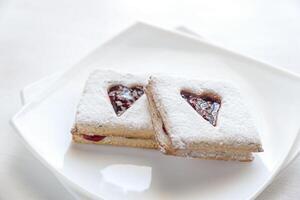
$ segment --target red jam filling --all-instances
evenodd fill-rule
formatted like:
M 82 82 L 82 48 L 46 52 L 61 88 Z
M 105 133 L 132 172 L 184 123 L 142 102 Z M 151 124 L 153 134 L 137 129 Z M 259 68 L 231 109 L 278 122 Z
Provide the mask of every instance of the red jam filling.
M 82 135 L 84 139 L 96 142 L 103 140 L 106 136 L 94 135 L 86 135 L 84 134 Z
M 166 129 L 164 124 L 162 124 L 162 128 L 165 134 L 168 135 L 168 133 Z
M 185 91 L 181 91 L 181 95 L 196 111 L 198 113 L 206 120 L 212 124 L 214 126 L 216 126 L 217 122 L 218 113 L 221 106 L 221 99 L 218 95 L 211 93 L 205 93 L 198 95 Z
M 112 87 L 108 90 L 108 95 L 115 112 L 117 115 L 118 116 L 122 115 L 130 106 L 144 94 L 144 91 L 142 86 L 138 86 L 132 87 L 131 88 L 121 85 L 117 85 Z

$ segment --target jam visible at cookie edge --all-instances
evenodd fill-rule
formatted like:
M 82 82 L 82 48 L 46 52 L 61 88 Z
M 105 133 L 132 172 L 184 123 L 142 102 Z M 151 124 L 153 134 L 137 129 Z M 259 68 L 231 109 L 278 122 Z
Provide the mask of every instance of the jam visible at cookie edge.
M 112 105 L 117 115 L 118 116 L 122 115 L 130 106 L 144 94 L 144 91 L 143 86 L 135 86 L 130 88 L 122 85 L 115 85 L 108 90 L 108 95 L 110 99 Z
M 214 126 L 216 126 L 217 122 L 218 113 L 221 106 L 221 98 L 216 94 L 215 94 L 208 92 L 203 93 L 199 95 L 197 95 L 187 91 L 181 91 L 181 95 L 195 110 L 198 113 L 206 120 L 212 124 Z
M 103 140 L 106 136 L 94 135 L 89 135 L 83 134 L 82 136 L 84 139 L 96 142 Z
M 165 134 L 168 135 L 169 135 L 166 129 L 164 124 L 162 124 L 162 128 Z

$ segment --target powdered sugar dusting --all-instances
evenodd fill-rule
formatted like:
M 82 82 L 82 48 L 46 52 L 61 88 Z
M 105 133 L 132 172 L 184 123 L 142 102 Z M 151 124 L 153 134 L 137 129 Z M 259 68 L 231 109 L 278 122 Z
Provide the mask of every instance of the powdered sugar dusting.
M 150 80 L 152 86 L 153 98 L 155 98 L 157 103 L 156 105 L 160 111 L 164 122 L 167 127 L 169 136 L 175 149 L 184 149 L 188 147 L 202 143 L 209 145 L 214 144 L 227 145 L 236 147 L 250 145 L 261 145 L 257 129 L 243 101 L 240 93 L 237 88 L 226 82 L 216 81 L 207 81 L 191 80 L 161 76 L 152 76 Z M 200 94 L 206 92 L 211 92 L 217 94 L 221 97 L 221 106 L 219 110 L 216 126 L 212 126 L 209 120 L 205 119 L 194 110 L 192 106 L 187 103 L 185 99 L 181 97 L 181 91 L 188 91 L 195 94 Z
M 97 70 L 92 72 L 87 81 L 80 101 L 77 110 L 75 121 L 79 132 L 83 132 L 85 134 L 90 134 L 91 129 L 88 126 L 95 128 L 99 131 L 105 133 L 108 129 L 117 130 L 126 133 L 131 132 L 138 138 L 140 134 L 145 136 L 150 139 L 154 133 L 153 132 L 150 115 L 148 109 L 148 105 L 146 95 L 141 94 L 139 98 L 136 98 L 133 104 L 121 115 L 117 116 L 109 98 L 108 91 L 112 86 L 120 85 L 132 88 L 137 86 L 142 87 L 147 84 L 147 76 L 141 76 L 129 74 L 120 74 L 113 71 Z

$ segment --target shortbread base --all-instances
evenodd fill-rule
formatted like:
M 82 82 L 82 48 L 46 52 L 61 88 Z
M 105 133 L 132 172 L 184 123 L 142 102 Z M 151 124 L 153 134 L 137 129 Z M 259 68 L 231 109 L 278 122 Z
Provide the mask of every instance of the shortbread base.
M 154 139 L 154 132 L 151 128 L 151 130 L 145 129 L 131 129 L 124 127 L 120 127 L 122 126 L 111 128 L 113 127 L 100 127 L 94 124 L 90 124 L 86 123 L 85 124 L 75 123 L 71 131 L 74 134 L 79 134 L 77 133 L 84 134 L 90 134 L 104 136 L 123 137 L 127 137 L 141 139 Z
M 72 139 L 73 137 L 73 141 L 77 143 L 94 144 L 112 145 L 119 146 L 123 146 L 139 148 L 158 149 L 158 146 L 155 140 L 149 139 L 143 139 L 131 138 L 123 137 L 111 136 L 107 136 L 101 140 L 99 141 L 93 141 L 85 139 L 82 135 L 78 134 L 73 134 Z
M 120 137 L 110 136 L 106 137 L 102 140 L 97 142 L 89 140 L 84 139 L 82 135 L 78 135 L 74 134 L 73 137 L 73 141 L 77 143 L 92 144 L 113 145 L 118 146 L 122 146 L 140 148 L 153 149 L 157 149 L 158 147 L 157 143 L 153 140 L 149 139 L 142 139 L 130 138 Z M 226 152 L 193 152 L 188 155 L 183 153 L 174 155 L 176 156 L 187 157 L 202 159 L 211 160 L 222 160 L 227 161 L 232 160 L 236 160 L 245 162 L 254 160 L 253 159 L 253 157 L 251 153 L 236 153 L 230 152 L 232 153 Z
M 173 154 L 174 156 L 189 157 L 201 159 L 210 160 L 217 160 L 232 161 L 251 162 L 254 158 L 251 152 L 247 153 L 233 152 L 202 152 L 192 151 L 187 154 L 183 154 L 179 153 Z

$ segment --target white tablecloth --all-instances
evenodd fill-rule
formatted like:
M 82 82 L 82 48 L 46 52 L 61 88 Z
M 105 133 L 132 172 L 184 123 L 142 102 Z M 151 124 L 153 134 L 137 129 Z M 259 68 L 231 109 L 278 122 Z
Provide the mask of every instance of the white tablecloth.
M 181 25 L 188 27 L 210 40 L 229 48 L 285 68 L 300 74 L 300 2 L 291 0 L 279 3 L 270 0 L 260 1 L 247 0 L 243 1 L 219 1 L 193 0 L 177 1 L 167 0 L 163 1 L 155 0 L 150 1 L 142 0 L 85 0 L 50 0 L 1 0 L 0 5 L 0 124 L 0 199 L 8 200 L 15 199 L 73 199 L 56 179 L 24 146 L 8 122 L 11 117 L 21 106 L 19 91 L 26 85 L 58 70 L 66 69 L 100 44 L 137 20 L 142 20 L 171 28 Z M 300 199 L 300 157 L 278 177 L 258 199 Z

